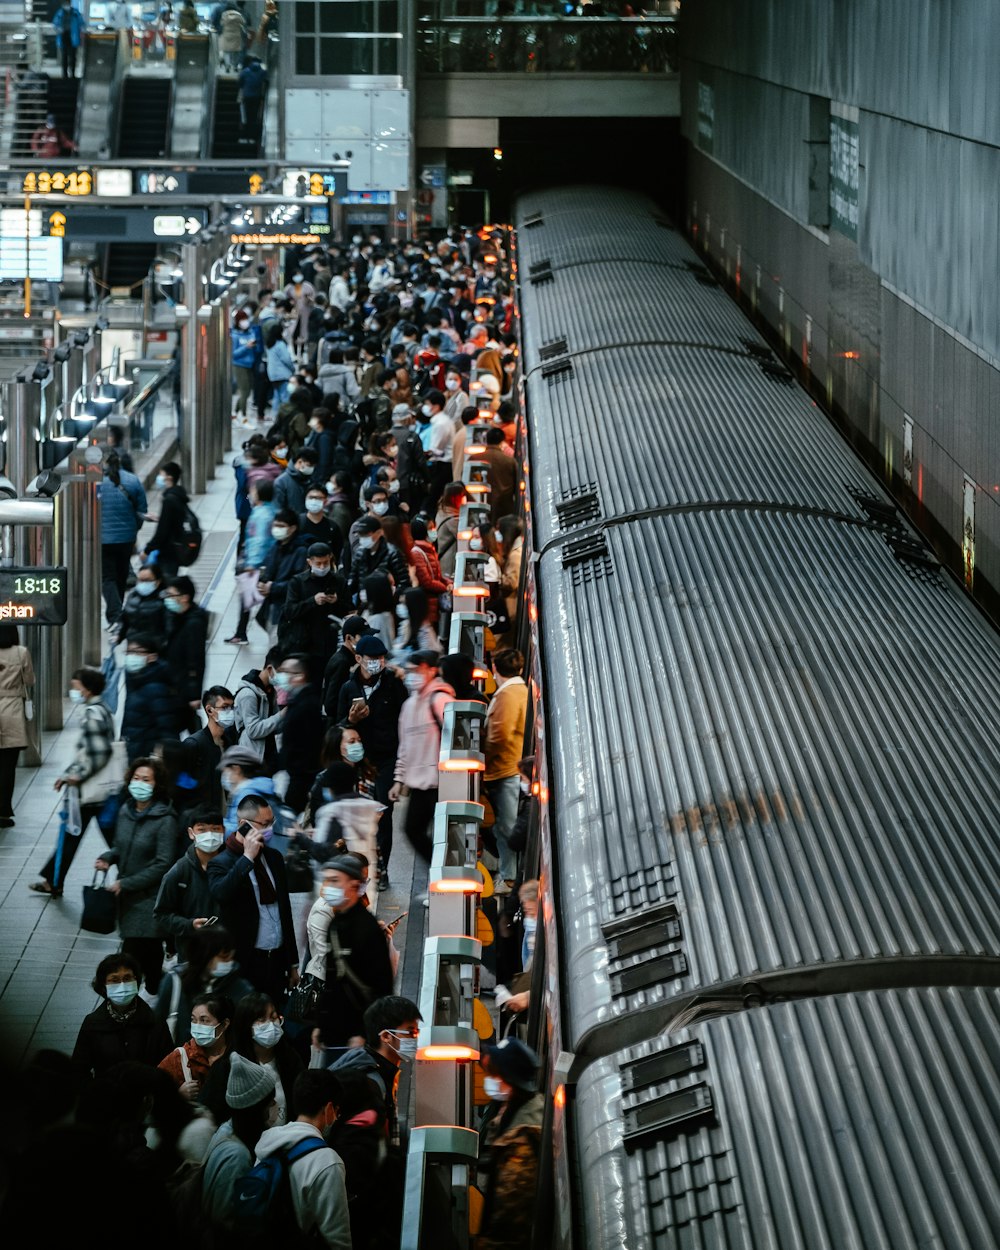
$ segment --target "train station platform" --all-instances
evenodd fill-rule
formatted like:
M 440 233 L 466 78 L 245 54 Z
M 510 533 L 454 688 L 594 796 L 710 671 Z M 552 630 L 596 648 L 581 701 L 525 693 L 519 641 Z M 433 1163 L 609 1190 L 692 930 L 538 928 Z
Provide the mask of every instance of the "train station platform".
M 98 1002 L 90 984 L 99 960 L 119 947 L 118 935 L 100 936 L 81 930 L 82 888 L 93 877 L 93 863 L 105 845 L 95 827 L 84 833 L 84 843 L 69 873 L 63 898 L 55 900 L 28 889 L 55 845 L 59 824 L 59 796 L 52 785 L 71 759 L 79 730 L 79 712 L 66 700 L 64 729 L 44 735 L 40 767 L 19 767 L 14 799 L 15 827 L 0 831 L 0 1057 L 13 1068 L 43 1048 L 71 1053 L 82 1019 Z M 187 570 L 195 582 L 200 602 L 212 615 L 204 688 L 220 683 L 235 691 L 244 672 L 263 663 L 268 642 L 263 630 L 251 625 L 248 646 L 239 647 L 223 641 L 234 633 L 239 610 L 233 579 L 238 529 L 234 513 L 234 478 L 230 451 L 203 495 L 191 498 L 205 537 L 198 564 Z M 414 874 L 413 854 L 402 832 L 403 803 L 396 806 L 392 885 L 376 897 L 377 914 L 388 922 L 406 910 L 409 914 L 396 931 L 395 942 L 402 953 L 397 978 L 397 992 L 415 994 L 426 911 L 419 905 L 410 909 L 410 892 L 427 888 Z M 233 440 L 237 448 L 250 431 L 234 427 Z M 157 491 L 149 492 L 150 512 L 158 512 Z M 149 523 L 139 534 L 140 547 L 153 528 Z

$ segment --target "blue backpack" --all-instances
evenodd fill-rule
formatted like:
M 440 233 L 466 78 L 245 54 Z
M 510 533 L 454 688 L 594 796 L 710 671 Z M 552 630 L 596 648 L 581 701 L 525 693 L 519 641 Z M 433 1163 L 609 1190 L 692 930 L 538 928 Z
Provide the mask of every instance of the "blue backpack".
M 290 1147 L 258 1160 L 236 1185 L 234 1196 L 236 1230 L 240 1235 L 240 1244 L 253 1244 L 266 1241 L 273 1245 L 279 1240 L 287 1244 L 290 1236 L 298 1232 L 292 1199 L 289 1173 L 292 1163 L 315 1150 L 328 1148 L 325 1141 L 314 1137 L 308 1137 L 297 1142 Z

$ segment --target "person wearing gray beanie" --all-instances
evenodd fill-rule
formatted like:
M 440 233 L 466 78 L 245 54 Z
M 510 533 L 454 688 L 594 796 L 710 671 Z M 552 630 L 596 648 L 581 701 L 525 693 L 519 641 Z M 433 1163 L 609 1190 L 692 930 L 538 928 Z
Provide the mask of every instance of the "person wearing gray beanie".
M 262 1101 L 269 1095 L 273 1095 L 275 1087 L 275 1078 L 267 1068 L 245 1058 L 233 1050 L 230 1054 L 230 1069 L 226 1092 L 226 1105 L 235 1110 L 248 1108 Z

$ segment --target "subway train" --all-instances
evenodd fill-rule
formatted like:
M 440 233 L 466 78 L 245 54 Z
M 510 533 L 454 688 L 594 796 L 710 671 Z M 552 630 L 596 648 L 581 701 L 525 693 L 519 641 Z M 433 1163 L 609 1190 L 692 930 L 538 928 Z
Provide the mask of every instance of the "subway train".
M 546 1117 L 535 1246 L 582 1250 L 901 1250 L 922 1245 L 983 1250 L 1000 1245 L 1000 837 L 1000 644 L 996 631 L 654 202 L 620 188 L 576 187 L 520 195 L 511 243 L 517 293 L 526 533 L 523 642 L 528 652 L 539 798 L 527 869 L 543 877 L 544 905 L 532 975 L 532 1039 L 543 1059 Z

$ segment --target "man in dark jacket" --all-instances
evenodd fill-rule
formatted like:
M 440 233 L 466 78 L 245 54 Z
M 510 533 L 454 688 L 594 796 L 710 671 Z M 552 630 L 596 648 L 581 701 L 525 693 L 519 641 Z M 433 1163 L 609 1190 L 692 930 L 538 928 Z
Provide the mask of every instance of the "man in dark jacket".
M 208 635 L 209 619 L 208 613 L 194 602 L 195 588 L 192 579 L 185 575 L 168 578 L 164 591 L 164 603 L 168 613 L 165 657 L 173 674 L 178 692 L 194 714 L 201 707 Z M 197 715 L 189 718 L 189 729 L 197 725 Z
M 184 855 L 171 867 L 162 879 L 154 907 L 154 914 L 163 939 L 175 941 L 180 959 L 187 961 L 193 940 L 215 913 L 215 903 L 210 890 L 206 865 L 222 850 L 224 838 L 221 811 L 204 808 L 192 812 L 187 831 L 190 844 Z
M 366 580 L 374 573 L 382 573 L 391 576 L 396 590 L 407 587 L 410 583 L 407 563 L 402 553 L 385 539 L 381 523 L 377 517 L 367 516 L 357 523 L 358 539 L 358 548 L 352 560 L 348 583 L 353 603 L 358 604 L 360 600 L 360 591 Z
M 278 645 L 283 652 L 305 652 L 313 658 L 313 672 L 322 673 L 336 646 L 339 624 L 351 610 L 345 580 L 332 566 L 332 549 L 324 543 L 313 543 L 307 550 L 308 568 L 290 581 L 278 632 Z
M 364 1013 L 370 1002 L 392 993 L 393 976 L 386 938 L 377 920 L 362 903 L 364 870 L 359 860 L 348 854 L 341 854 L 323 866 L 323 890 L 333 890 L 338 901 L 331 902 L 331 950 L 327 958 L 324 988 L 319 1000 L 318 1023 L 323 1045 L 338 1047 L 360 1044 L 365 1038 Z M 335 932 L 341 955 L 339 961 L 333 939 Z
M 342 628 L 342 642 L 329 661 L 324 672 L 322 697 L 324 713 L 332 723 L 337 721 L 340 693 L 357 662 L 355 647 L 360 638 L 371 632 L 366 619 L 359 615 L 351 615 L 344 620 Z
M 157 564 L 165 578 L 176 575 L 179 568 L 184 533 L 183 525 L 189 498 L 181 482 L 181 467 L 173 461 L 165 464 L 156 479 L 156 486 L 162 490 L 161 509 L 154 534 L 144 549 L 145 554 Z
M 319 459 L 318 451 L 310 447 L 302 447 L 296 454 L 294 460 L 277 478 L 274 485 L 274 502 L 279 511 L 287 509 L 295 513 L 296 517 L 305 511 L 306 491 L 312 481 Z
M 225 748 L 236 745 L 239 736 L 235 727 L 234 695 L 225 687 L 217 684 L 203 693 L 202 704 L 207 724 L 183 740 L 182 749 L 185 770 L 197 782 L 185 806 L 188 811 L 205 808 L 222 810 L 223 805 L 223 792 L 220 779 L 219 766 Z
M 377 836 L 379 892 L 388 887 L 388 864 L 392 847 L 392 804 L 389 799 L 389 792 L 394 783 L 394 773 L 399 744 L 398 733 L 399 714 L 407 695 L 405 685 L 395 673 L 385 668 L 387 649 L 381 639 L 368 634 L 356 643 L 355 652 L 360 662 L 356 671 L 345 683 L 341 691 L 338 706 L 338 722 L 356 727 L 365 748 L 365 756 L 377 769 L 373 797 L 386 808 L 380 818 Z
M 489 464 L 488 479 L 491 490 L 490 496 L 491 518 L 494 525 L 503 517 L 516 512 L 516 501 L 519 472 L 517 459 L 503 451 L 504 435 L 500 427 L 493 427 L 487 431 L 485 439 L 486 448 L 479 458 Z
M 258 590 L 266 599 L 259 612 L 256 620 L 266 628 L 272 643 L 276 640 L 277 632 L 290 580 L 305 569 L 307 545 L 300 536 L 297 514 L 287 509 L 276 513 L 272 525 L 272 533 L 277 541 L 268 554 L 259 577 Z
M 224 849 L 209 862 L 207 871 L 211 894 L 218 906 L 222 922 L 236 940 L 236 951 L 241 970 L 259 992 L 269 994 L 279 1011 L 286 991 L 298 982 L 298 956 L 283 855 L 267 845 L 273 832 L 273 812 L 267 801 L 259 796 L 249 794 L 239 803 L 237 832 L 227 838 Z
M 311 682 L 310 657 L 303 653 L 295 653 L 282 660 L 275 675 L 279 703 L 286 707 L 276 771 L 285 771 L 289 778 L 284 801 L 296 814 L 304 809 L 313 782 L 319 769 L 319 759 L 323 733 L 323 716 L 319 693 Z
M 121 732 L 126 744 L 129 763 L 143 756 L 151 756 L 158 742 L 178 739 L 182 705 L 176 691 L 170 666 L 159 655 L 161 643 L 150 635 L 136 634 L 129 638 L 124 665 L 126 672 L 126 693 Z
M 136 584 L 126 597 L 116 631 L 117 642 L 124 641 L 130 632 L 150 634 L 160 638 L 166 636 L 166 610 L 162 596 L 162 576 L 158 565 L 148 563 L 140 567 L 136 575 Z

